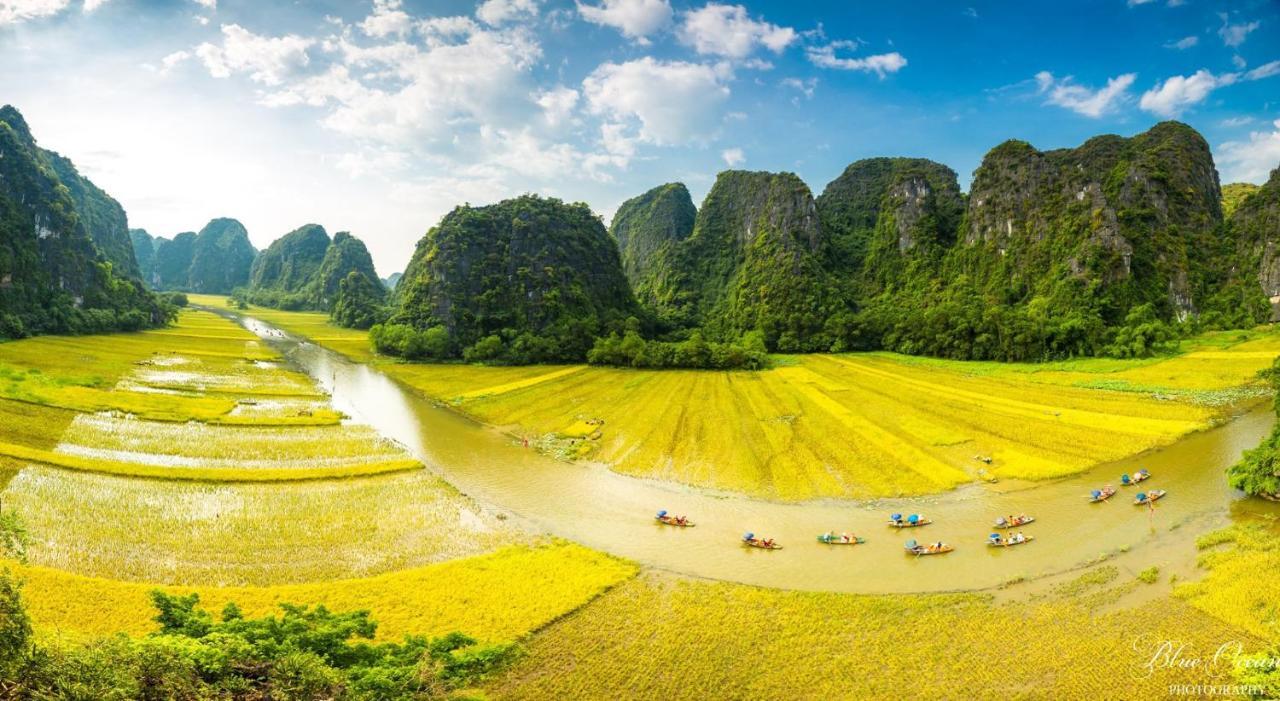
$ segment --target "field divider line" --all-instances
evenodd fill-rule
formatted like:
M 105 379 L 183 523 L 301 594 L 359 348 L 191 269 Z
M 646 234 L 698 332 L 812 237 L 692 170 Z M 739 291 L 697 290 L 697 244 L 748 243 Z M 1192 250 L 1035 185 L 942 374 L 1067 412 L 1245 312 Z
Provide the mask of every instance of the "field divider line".
M 277 482 L 367 476 L 422 468 L 421 462 L 410 458 L 399 458 L 338 467 L 291 469 L 287 468 L 265 469 L 198 468 L 163 466 L 138 463 L 128 463 L 97 459 L 0 442 L 0 454 L 11 458 L 74 470 L 135 477 L 212 482 Z
M 1198 422 L 1182 420 L 1148 418 L 1055 406 L 999 397 L 927 382 L 854 362 L 844 358 L 832 357 L 835 361 L 857 372 L 909 386 L 941 396 L 972 403 L 991 411 L 1002 412 L 1011 417 L 1044 419 L 1047 414 L 1064 423 L 1088 428 L 1112 430 L 1118 420 L 1132 423 L 1125 432 L 1159 436 L 1178 436 L 1204 427 Z
M 483 397 L 499 395 L 522 389 L 582 371 L 588 367 L 587 365 L 577 365 L 525 379 L 480 389 L 457 395 L 453 399 L 464 401 Z
M 804 373 L 817 377 L 816 373 L 802 368 L 782 368 L 776 371 L 808 399 L 873 445 L 885 455 L 915 472 L 929 482 L 946 488 L 973 480 L 972 476 L 908 442 L 904 441 L 891 431 L 875 423 L 868 417 L 854 412 L 828 396 L 811 381 L 804 378 Z M 899 458 L 904 453 L 915 460 L 907 461 Z M 932 466 L 934 470 L 928 470 L 925 466 Z

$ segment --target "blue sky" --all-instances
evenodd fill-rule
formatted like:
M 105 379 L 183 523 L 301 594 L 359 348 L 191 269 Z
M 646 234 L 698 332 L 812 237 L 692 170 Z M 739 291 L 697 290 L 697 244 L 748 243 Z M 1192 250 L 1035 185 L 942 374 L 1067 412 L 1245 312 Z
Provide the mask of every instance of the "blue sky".
M 719 171 L 728 167 L 796 171 L 816 193 L 855 159 L 885 155 L 925 156 L 953 167 L 965 189 L 986 151 L 1007 138 L 1022 138 L 1043 149 L 1072 146 L 1098 133 L 1135 134 L 1164 119 L 1179 118 L 1201 131 L 1212 146 L 1224 181 L 1261 181 L 1280 161 L 1280 3 L 1257 0 L 1106 0 L 1071 2 L 925 2 L 911 3 L 831 2 L 688 3 L 677 0 L 543 0 L 312 2 L 278 3 L 231 0 L 0 0 L 0 100 L 21 108 L 43 146 L 65 153 L 126 206 L 132 224 L 162 236 L 197 228 L 215 215 L 240 218 L 259 247 L 304 222 L 352 232 L 367 241 L 383 275 L 403 268 L 417 239 L 457 203 L 483 204 L 528 191 L 588 202 L 607 220 L 620 202 L 664 181 L 683 180 L 699 202 Z

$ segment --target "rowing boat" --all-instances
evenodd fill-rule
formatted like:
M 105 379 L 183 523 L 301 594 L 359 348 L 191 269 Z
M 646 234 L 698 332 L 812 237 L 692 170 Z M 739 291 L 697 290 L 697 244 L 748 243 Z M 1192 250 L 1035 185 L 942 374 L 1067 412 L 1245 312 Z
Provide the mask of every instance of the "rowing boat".
M 657 522 L 667 525 L 682 527 L 694 527 L 696 524 L 686 519 L 682 521 L 678 520 L 677 517 L 667 516 L 656 517 Z
M 1116 494 L 1116 488 L 1108 486 L 1101 490 L 1096 490 L 1092 493 L 1089 501 L 1092 503 L 1104 502 Z
M 953 551 L 954 547 L 944 543 L 939 547 L 935 548 L 931 546 L 921 545 L 914 540 L 909 540 L 905 545 L 906 551 L 917 556 L 943 554 Z
M 818 542 L 830 545 L 852 545 L 863 544 L 866 542 L 864 538 L 855 536 L 853 536 L 852 540 L 843 540 L 841 537 L 821 535 L 817 537 Z
M 1010 521 L 997 521 L 994 525 L 995 528 L 1000 529 L 1005 529 L 1022 526 L 1033 522 L 1037 519 L 1028 515 L 1027 517 Z
M 1164 490 L 1152 490 L 1145 493 L 1139 493 L 1133 503 L 1136 505 L 1143 505 L 1151 503 L 1158 500 L 1168 493 Z
M 1028 543 L 1036 538 L 1033 536 L 1025 536 L 1023 540 L 1004 539 L 997 541 L 990 539 L 988 541 L 988 547 L 1006 547 Z
M 931 519 L 926 518 L 913 515 L 914 521 L 911 516 L 904 520 L 900 515 L 894 515 L 898 518 L 891 518 L 888 522 L 889 527 L 902 528 L 908 528 L 922 526 L 932 523 Z
M 769 550 L 780 550 L 783 546 L 777 543 L 771 543 L 767 544 L 761 539 L 754 539 L 752 540 L 742 540 L 743 544 L 752 547 Z

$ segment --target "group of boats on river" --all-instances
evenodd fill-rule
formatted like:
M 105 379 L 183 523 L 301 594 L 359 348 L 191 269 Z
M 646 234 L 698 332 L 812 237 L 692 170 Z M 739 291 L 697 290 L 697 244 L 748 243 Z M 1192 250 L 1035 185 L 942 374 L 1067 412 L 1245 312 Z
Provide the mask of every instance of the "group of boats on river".
M 911 538 L 904 546 L 907 553 L 918 557 L 952 552 L 956 548 L 944 542 L 920 543 Z M 1004 535 L 998 532 L 991 533 L 986 540 L 989 547 L 1007 547 L 1029 543 L 1035 540 L 1034 535 L 1025 535 L 1020 531 Z M 933 520 L 920 514 L 908 514 L 895 513 L 890 515 L 887 526 L 898 529 L 922 527 L 933 523 Z M 818 543 L 826 545 L 858 545 L 867 543 L 866 539 L 849 532 L 837 533 L 830 531 L 817 536 Z M 1033 523 L 1037 519 L 1026 514 L 998 517 L 993 524 L 994 529 L 1006 531 Z M 744 546 L 769 550 L 780 550 L 783 546 L 771 538 L 758 537 L 752 532 L 746 532 L 740 540 Z M 678 527 L 692 527 L 697 525 L 685 516 L 670 515 L 665 509 L 656 513 L 657 523 Z M 1134 505 L 1147 505 L 1154 509 L 1154 502 L 1168 494 L 1165 490 L 1156 489 L 1138 492 L 1133 501 Z M 1091 490 L 1088 501 L 1092 503 L 1106 502 L 1119 491 L 1112 485 L 1107 485 L 1099 489 Z M 1132 475 L 1123 473 L 1120 482 L 1122 486 L 1134 486 L 1152 477 L 1145 468 Z

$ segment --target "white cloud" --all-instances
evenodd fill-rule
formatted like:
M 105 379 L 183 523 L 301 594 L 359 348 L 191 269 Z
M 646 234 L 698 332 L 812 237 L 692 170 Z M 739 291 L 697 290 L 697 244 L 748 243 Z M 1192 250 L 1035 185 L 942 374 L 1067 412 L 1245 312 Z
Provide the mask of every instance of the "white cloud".
M 393 35 L 403 36 L 413 28 L 413 22 L 411 18 L 402 8 L 402 0 L 374 0 L 374 6 L 373 13 L 365 18 L 359 25 L 366 35 L 376 38 L 381 38 Z
M 1247 61 L 1241 56 L 1237 54 L 1232 57 L 1232 62 L 1234 66 L 1238 69 L 1244 69 L 1247 65 Z
M 1228 15 L 1224 13 L 1219 13 L 1219 16 L 1223 23 L 1218 33 L 1225 45 L 1229 47 L 1237 47 L 1243 44 L 1246 40 L 1249 34 L 1259 27 L 1260 23 L 1256 21 L 1238 24 L 1231 24 Z
M 52 16 L 66 8 L 69 4 L 69 0 L 0 0 L 0 26 L 15 24 L 29 20 Z
M 745 162 L 746 159 L 743 150 L 735 147 L 722 151 L 721 156 L 728 167 L 733 168 Z
M 1244 74 L 1244 80 L 1258 80 L 1280 74 L 1280 60 L 1275 60 L 1251 70 Z
M 181 50 L 169 54 L 161 59 L 161 67 L 159 71 L 161 75 L 166 75 L 179 65 L 190 59 L 192 55 L 189 51 Z
M 217 4 L 217 0 L 192 0 L 197 4 L 211 11 L 216 10 Z
M 1190 76 L 1172 76 L 1157 86 L 1147 91 L 1141 96 L 1140 105 L 1142 109 L 1166 118 L 1177 118 L 1187 109 L 1201 102 L 1216 88 L 1236 82 L 1238 74 L 1227 74 L 1216 76 L 1206 70 L 1202 69 Z
M 762 46 L 775 53 L 779 53 L 796 40 L 797 34 L 794 29 L 751 19 L 744 6 L 710 3 L 700 9 L 690 11 L 684 14 L 683 22 L 678 31 L 680 41 L 693 48 L 697 53 L 715 55 L 733 59 L 744 59 Z
M 859 44 L 848 41 L 837 41 L 823 46 L 811 46 L 806 49 L 806 54 L 810 62 L 819 67 L 832 69 L 873 72 L 882 78 L 887 74 L 895 73 L 907 65 L 907 59 L 897 52 L 893 52 L 857 58 L 843 58 L 836 56 L 836 51 L 841 48 L 854 49 Z
M 557 87 L 540 93 L 534 101 L 543 109 L 544 118 L 549 126 L 556 127 L 568 122 L 579 101 L 579 94 L 576 90 L 562 86 Z
M 1267 179 L 1270 171 L 1280 165 L 1280 118 L 1272 123 L 1273 131 L 1255 131 L 1250 134 L 1248 141 L 1231 141 L 1221 144 L 1215 154 L 1215 160 L 1222 169 L 1224 182 L 1247 182 L 1262 183 Z
M 719 107 L 729 96 L 729 89 L 721 83 L 722 75 L 712 66 L 678 61 L 667 62 L 646 57 L 620 64 L 606 63 L 596 68 L 583 82 L 583 91 L 590 111 L 618 122 L 639 121 L 638 134 L 643 141 L 661 145 L 680 144 L 709 139 L 719 123 Z
M 1183 50 L 1191 48 L 1197 45 L 1199 41 L 1198 37 L 1194 35 L 1190 35 L 1175 41 L 1165 43 L 1163 47 L 1180 50 Z
M 781 86 L 795 90 L 802 94 L 806 98 L 811 99 L 814 95 L 817 82 L 817 78 L 811 78 L 803 80 L 796 78 L 785 78 L 780 83 Z
M 83 12 L 90 13 L 94 11 L 110 0 L 84 0 L 83 7 Z
M 477 9 L 475 14 L 482 21 L 491 26 L 495 26 L 524 17 L 536 16 L 538 9 L 536 0 L 485 0 Z
M 1245 116 L 1228 118 L 1221 121 L 1220 126 L 1231 128 L 1242 126 L 1250 123 L 1254 121 L 1253 117 Z
M 642 44 L 648 44 L 647 37 L 669 25 L 673 15 L 672 9 L 668 0 L 604 0 L 600 6 L 577 3 L 577 10 L 584 20 L 594 24 L 616 28 L 625 36 Z
M 1096 118 L 1112 111 L 1121 103 L 1128 98 L 1128 89 L 1137 77 L 1134 73 L 1123 74 L 1109 79 L 1106 86 L 1095 90 L 1076 84 L 1070 76 L 1058 80 L 1048 71 L 1042 71 L 1035 76 L 1039 93 L 1046 94 L 1046 103 L 1066 108 L 1085 116 Z
M 1275 60 L 1246 72 L 1226 73 L 1215 75 L 1204 68 L 1189 76 L 1172 76 L 1143 94 L 1140 101 L 1140 108 L 1166 118 L 1176 118 L 1186 110 L 1202 102 L 1216 89 L 1234 84 L 1241 81 L 1254 81 L 1280 75 L 1280 60 Z
M 1127 5 L 1130 7 L 1134 7 L 1142 5 L 1149 4 L 1155 0 L 1128 0 Z
M 235 73 L 248 73 L 251 80 L 266 85 L 273 86 L 281 84 L 288 76 L 309 63 L 308 49 L 315 41 L 292 34 L 279 37 L 270 37 L 257 35 L 236 24 L 222 25 L 223 44 L 202 43 L 195 51 L 213 77 L 226 78 Z

